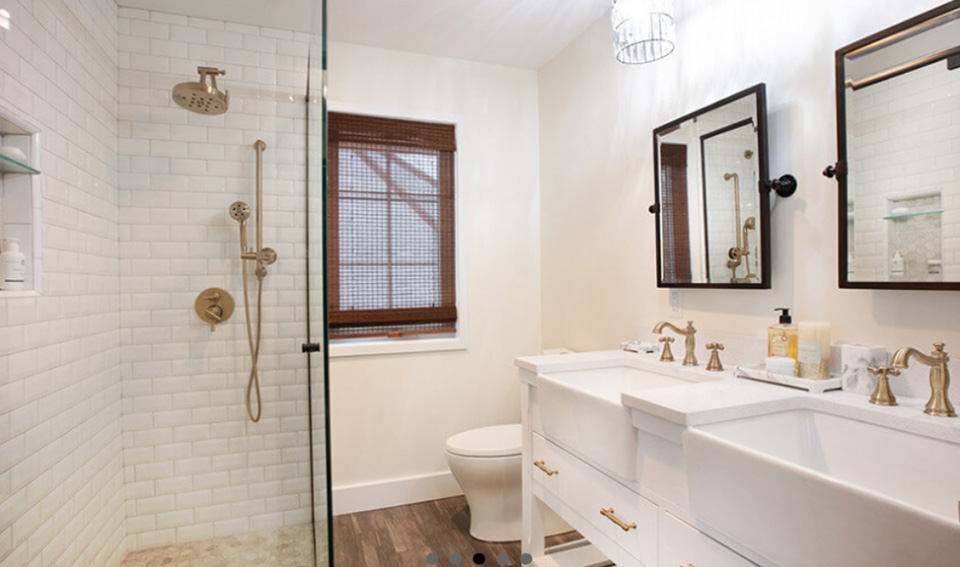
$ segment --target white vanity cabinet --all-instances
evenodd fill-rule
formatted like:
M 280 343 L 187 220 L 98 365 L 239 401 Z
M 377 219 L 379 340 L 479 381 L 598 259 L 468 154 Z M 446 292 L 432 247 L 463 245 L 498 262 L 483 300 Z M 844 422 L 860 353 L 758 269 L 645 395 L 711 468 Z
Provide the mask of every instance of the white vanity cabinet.
M 656 566 L 658 507 L 653 503 L 537 434 L 533 433 L 532 459 L 534 463 L 532 479 L 535 493 L 548 494 L 544 502 L 592 542 L 603 541 L 602 551 L 619 565 Z
M 660 553 L 660 567 L 667 567 L 739 567 L 756 567 L 757 564 L 750 561 L 668 512 L 662 512 L 659 529 Z
M 545 553 L 542 527 L 539 523 L 536 499 L 548 506 L 585 537 L 600 553 L 620 567 L 749 567 L 758 565 L 685 521 L 690 516 L 684 508 L 687 501 L 686 477 L 680 431 L 661 431 L 653 435 L 640 424 L 637 431 L 636 479 L 624 478 L 594 462 L 590 458 L 551 439 L 544 431 L 535 374 L 522 368 L 523 394 L 524 467 L 523 490 L 524 503 L 523 552 L 532 554 L 536 565 L 568 565 Z M 610 416 L 621 421 L 623 416 Z
M 956 481 L 960 463 L 960 420 L 937 418 L 923 414 L 925 399 L 905 398 L 894 408 L 868 404 L 865 396 L 846 392 L 815 394 L 737 379 L 731 375 L 656 361 L 655 356 L 612 351 L 516 359 L 522 384 L 523 460 L 521 549 L 534 557 L 538 567 L 588 566 L 603 558 L 628 567 L 793 567 L 905 565 L 960 565 L 960 526 L 956 522 L 960 488 Z M 546 552 L 537 499 L 554 510 L 588 540 L 579 555 L 568 553 L 573 545 Z

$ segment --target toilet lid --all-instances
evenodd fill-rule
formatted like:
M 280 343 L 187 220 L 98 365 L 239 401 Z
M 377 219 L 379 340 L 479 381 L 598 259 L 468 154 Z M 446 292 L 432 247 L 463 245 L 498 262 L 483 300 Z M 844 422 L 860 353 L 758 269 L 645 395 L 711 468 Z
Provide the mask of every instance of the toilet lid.
M 451 453 L 462 456 L 473 457 L 500 457 L 517 455 L 521 454 L 522 439 L 521 424 L 510 424 L 480 428 L 467 431 L 452 436 L 446 440 L 446 450 Z

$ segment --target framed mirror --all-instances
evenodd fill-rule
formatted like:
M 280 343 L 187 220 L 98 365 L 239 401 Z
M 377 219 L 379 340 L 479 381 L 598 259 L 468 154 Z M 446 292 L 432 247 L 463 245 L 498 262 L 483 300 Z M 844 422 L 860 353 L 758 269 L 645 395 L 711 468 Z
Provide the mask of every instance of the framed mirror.
M 765 84 L 760 84 L 661 126 L 654 131 L 655 203 L 650 209 L 656 216 L 658 287 L 770 288 L 770 264 L 769 191 L 765 190 L 768 171 Z
M 953 1 L 836 51 L 838 162 L 823 172 L 839 181 L 839 284 L 840 288 L 919 289 L 960 290 L 960 151 L 960 1 Z

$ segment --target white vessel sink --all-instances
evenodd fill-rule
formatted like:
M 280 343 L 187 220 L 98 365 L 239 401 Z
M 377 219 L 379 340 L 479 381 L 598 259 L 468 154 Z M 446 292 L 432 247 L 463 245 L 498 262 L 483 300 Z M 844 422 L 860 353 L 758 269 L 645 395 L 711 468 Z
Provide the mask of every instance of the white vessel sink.
M 812 410 L 793 410 L 702 426 L 684 433 L 684 447 L 689 475 L 691 512 L 697 517 L 780 566 L 863 566 L 960 565 L 960 445 Z
M 616 365 L 597 368 L 555 371 L 539 375 L 536 381 L 544 435 L 589 460 L 628 480 L 636 478 L 636 431 L 632 425 L 630 413 L 621 403 L 621 393 L 626 390 L 635 391 L 696 383 L 697 379 L 670 376 L 626 365 Z

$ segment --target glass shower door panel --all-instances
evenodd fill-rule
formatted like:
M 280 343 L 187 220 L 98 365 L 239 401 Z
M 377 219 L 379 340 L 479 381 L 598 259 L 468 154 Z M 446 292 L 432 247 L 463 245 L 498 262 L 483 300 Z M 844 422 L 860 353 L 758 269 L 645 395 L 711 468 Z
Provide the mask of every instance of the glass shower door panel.
M 326 378 L 328 373 L 326 317 L 325 221 L 326 167 L 326 41 L 325 0 L 313 0 L 312 37 L 308 67 L 307 110 L 307 134 L 308 138 L 306 207 L 307 213 L 307 279 L 308 335 L 305 348 L 309 353 L 308 369 L 310 386 L 310 411 L 313 521 L 315 545 L 316 567 L 326 567 L 332 564 L 329 477 L 328 391 Z

